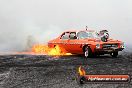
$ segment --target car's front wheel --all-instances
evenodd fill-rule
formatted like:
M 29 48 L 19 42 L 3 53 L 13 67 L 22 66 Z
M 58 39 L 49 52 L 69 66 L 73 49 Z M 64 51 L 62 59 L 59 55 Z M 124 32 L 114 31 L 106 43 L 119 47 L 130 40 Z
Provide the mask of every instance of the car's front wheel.
M 84 50 L 84 55 L 87 59 L 87 57 L 91 57 L 92 56 L 92 52 L 90 48 L 91 47 L 86 46 Z
M 110 54 L 112 57 L 117 57 L 118 56 L 118 52 L 114 52 Z

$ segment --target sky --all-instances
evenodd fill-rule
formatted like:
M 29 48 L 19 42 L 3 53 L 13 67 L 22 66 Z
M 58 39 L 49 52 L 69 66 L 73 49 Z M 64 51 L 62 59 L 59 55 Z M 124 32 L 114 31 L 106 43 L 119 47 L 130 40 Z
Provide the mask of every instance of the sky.
M 86 25 L 90 29 L 97 30 L 97 31 L 101 30 L 106 29 L 109 31 L 110 35 L 111 38 L 118 39 L 124 41 L 126 45 L 127 44 L 131 45 L 132 43 L 132 12 L 132 0 L 0 0 L 0 52 L 5 51 L 20 51 L 24 50 L 32 44 L 29 43 L 42 43 L 46 44 L 48 40 L 52 39 L 56 37 L 66 30 L 76 29 L 77 30 L 84 29 Z

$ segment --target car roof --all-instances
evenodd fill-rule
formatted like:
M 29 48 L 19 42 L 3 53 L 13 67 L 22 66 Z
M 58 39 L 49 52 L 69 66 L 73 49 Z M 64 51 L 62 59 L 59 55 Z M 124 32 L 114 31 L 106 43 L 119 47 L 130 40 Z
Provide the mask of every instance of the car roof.
M 67 32 L 78 32 L 82 31 L 91 32 L 95 32 L 95 30 L 87 29 L 89 30 L 74 30 L 64 31 Z

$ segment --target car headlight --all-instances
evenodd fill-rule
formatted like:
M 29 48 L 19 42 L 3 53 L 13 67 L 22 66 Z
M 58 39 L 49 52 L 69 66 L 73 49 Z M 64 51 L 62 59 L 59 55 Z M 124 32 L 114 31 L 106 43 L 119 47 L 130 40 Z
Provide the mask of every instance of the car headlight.
M 96 44 L 96 48 L 99 49 L 100 48 L 100 44 Z
M 124 46 L 124 42 L 120 44 L 120 48 L 126 48 Z

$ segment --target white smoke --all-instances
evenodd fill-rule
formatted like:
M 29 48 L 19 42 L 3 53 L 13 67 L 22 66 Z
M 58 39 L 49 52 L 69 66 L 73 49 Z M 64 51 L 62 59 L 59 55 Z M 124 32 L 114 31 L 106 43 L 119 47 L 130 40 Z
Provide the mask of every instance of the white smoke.
M 21 51 L 26 50 L 26 49 L 31 47 L 32 44 L 37 43 L 47 43 L 47 41 L 56 37 L 62 32 L 65 30 L 74 28 L 75 29 L 84 29 L 87 24 L 88 28 L 98 29 L 99 30 L 101 29 L 105 29 L 109 31 L 110 35 L 113 39 L 114 38 L 122 40 L 126 43 L 132 44 L 132 41 L 130 41 L 132 30 L 131 31 L 132 15 L 132 4 L 131 6 L 132 1 L 130 0 L 82 0 L 31 0 L 0 0 L 0 51 Z
M 2 33 L 4 33 L 0 35 L 0 51 L 22 51 L 29 50 L 32 46 L 32 45 L 40 43 L 38 44 L 47 44 L 47 42 L 51 39 L 55 38 L 56 37 L 61 33 L 60 29 L 54 26 L 50 26 L 46 28 L 42 29 L 44 28 L 39 28 L 32 25 L 28 25 L 28 27 L 26 26 L 21 27 L 21 30 L 18 29 L 14 30 L 16 29 L 10 30 L 3 30 Z

